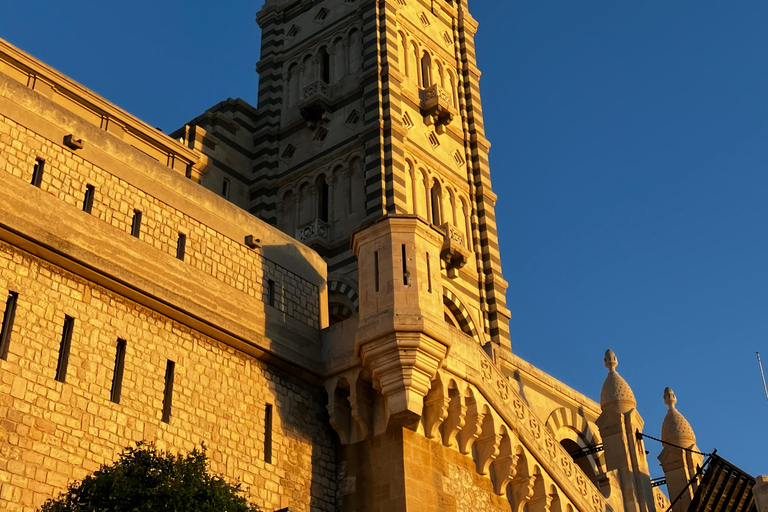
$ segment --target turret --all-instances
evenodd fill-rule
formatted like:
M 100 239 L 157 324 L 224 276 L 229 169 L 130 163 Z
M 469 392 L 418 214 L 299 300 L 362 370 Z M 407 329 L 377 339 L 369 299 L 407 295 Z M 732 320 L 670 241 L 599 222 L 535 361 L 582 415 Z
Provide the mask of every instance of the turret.
M 665 444 L 658 458 L 661 463 L 666 478 L 670 501 L 674 503 L 672 508 L 673 512 L 683 512 L 687 511 L 698 486 L 698 480 L 688 485 L 695 476 L 703 461 L 696 444 L 696 438 L 690 424 L 676 408 L 677 399 L 672 389 L 667 387 L 664 392 L 664 403 L 669 407 L 662 425 L 661 434 L 662 440 Z
M 636 409 L 636 401 L 630 386 L 616 370 L 618 363 L 616 356 L 611 350 L 606 350 L 604 362 L 609 371 L 601 391 L 601 406 L 602 412 L 596 422 L 603 440 L 607 473 L 614 473 L 616 478 L 611 480 L 614 490 L 620 494 L 624 512 L 655 512 L 655 507 L 644 444 L 635 434 L 643 429 L 643 421 Z
M 356 338 L 356 351 L 366 369 L 371 373 L 375 387 L 386 397 L 389 413 L 403 425 L 413 425 L 421 415 L 424 397 L 430 389 L 431 382 L 448 352 L 450 335 L 444 319 L 440 265 L 440 255 L 446 234 L 415 215 L 390 215 L 353 234 L 353 248 L 358 259 L 360 282 L 359 326 Z

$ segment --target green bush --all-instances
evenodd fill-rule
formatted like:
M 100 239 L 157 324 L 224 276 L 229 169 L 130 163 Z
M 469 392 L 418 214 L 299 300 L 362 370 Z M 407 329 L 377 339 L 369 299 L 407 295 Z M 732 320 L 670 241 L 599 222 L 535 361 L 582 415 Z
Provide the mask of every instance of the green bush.
M 135 448 L 129 447 L 114 464 L 103 466 L 92 475 L 87 477 L 81 482 L 70 485 L 68 491 L 44 504 L 39 512 L 257 512 L 259 508 L 247 502 L 239 485 L 230 485 L 218 476 L 211 476 L 208 471 L 205 447 L 193 451 L 185 456 L 158 451 L 152 444 L 139 443 Z

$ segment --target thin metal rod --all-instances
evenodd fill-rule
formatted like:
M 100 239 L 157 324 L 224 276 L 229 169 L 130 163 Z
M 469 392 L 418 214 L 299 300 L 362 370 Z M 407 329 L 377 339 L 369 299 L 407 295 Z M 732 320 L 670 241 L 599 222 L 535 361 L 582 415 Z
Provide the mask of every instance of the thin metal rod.
M 759 352 L 757 352 L 757 358 L 761 373 L 763 383 L 766 396 L 767 401 L 768 399 L 768 385 L 766 385 L 766 380 Z

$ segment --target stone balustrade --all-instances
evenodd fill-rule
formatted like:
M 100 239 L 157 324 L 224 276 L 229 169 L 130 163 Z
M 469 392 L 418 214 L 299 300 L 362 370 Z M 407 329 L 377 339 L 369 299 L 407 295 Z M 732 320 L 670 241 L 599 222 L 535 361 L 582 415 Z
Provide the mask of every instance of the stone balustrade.
M 308 245 L 314 242 L 326 242 L 329 238 L 329 231 L 330 227 L 329 224 L 319 219 L 316 219 L 299 227 L 296 233 L 296 239 L 301 242 Z

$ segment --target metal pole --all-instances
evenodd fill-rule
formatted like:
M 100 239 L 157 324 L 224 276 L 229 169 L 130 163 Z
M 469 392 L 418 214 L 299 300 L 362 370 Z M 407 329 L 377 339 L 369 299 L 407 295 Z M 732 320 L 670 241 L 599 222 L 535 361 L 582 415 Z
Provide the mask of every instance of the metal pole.
M 768 399 L 768 387 L 766 384 L 765 374 L 764 373 L 762 364 L 759 352 L 757 352 L 757 358 L 761 373 L 762 380 L 763 382 L 767 401 Z

